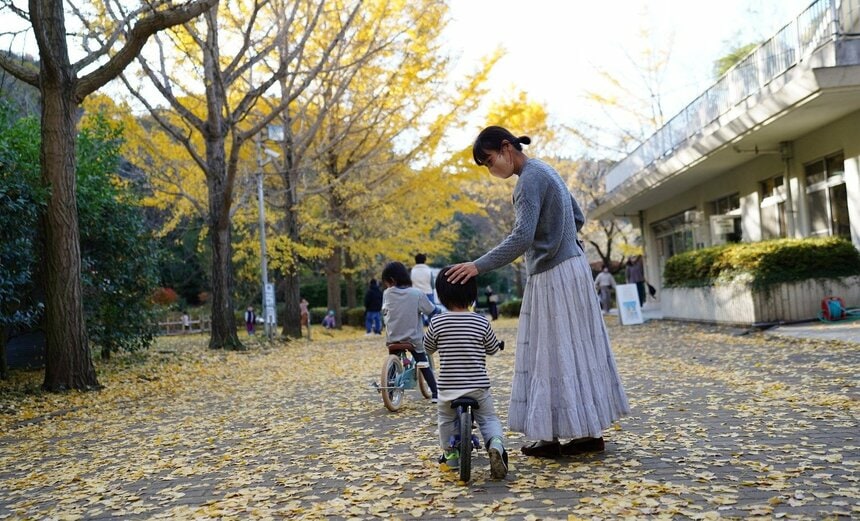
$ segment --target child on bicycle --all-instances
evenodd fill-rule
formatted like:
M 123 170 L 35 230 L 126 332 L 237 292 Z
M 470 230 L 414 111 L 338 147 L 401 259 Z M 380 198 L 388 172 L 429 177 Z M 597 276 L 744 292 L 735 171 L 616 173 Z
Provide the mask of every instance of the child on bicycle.
M 381 278 L 386 289 L 383 294 L 382 313 L 386 334 L 386 344 L 406 342 L 415 347 L 410 350 L 432 393 L 432 404 L 437 402 L 438 392 L 435 378 L 424 347 L 424 331 L 422 319 L 422 313 L 428 316 L 437 311 L 436 306 L 430 302 L 426 295 L 417 289 L 413 288 L 408 270 L 401 262 L 390 262 L 384 267 Z
M 451 402 L 457 398 L 468 397 L 475 399 L 479 406 L 473 412 L 489 455 L 492 479 L 501 479 L 506 477 L 508 457 L 504 447 L 502 427 L 494 408 L 486 366 L 486 355 L 493 355 L 502 348 L 488 320 L 482 315 L 473 312 L 469 309 L 477 298 L 477 283 L 474 277 L 463 284 L 448 282 L 446 274 L 450 267 L 446 267 L 437 275 L 435 286 L 440 300 L 449 312 L 432 318 L 425 338 L 424 347 L 430 353 L 439 351 L 439 385 L 438 417 L 439 439 L 444 452 L 440 460 L 450 469 L 459 467 L 459 454 L 457 449 L 450 446 L 450 438 L 458 434 L 455 424 L 457 419 L 456 411 L 451 407 Z

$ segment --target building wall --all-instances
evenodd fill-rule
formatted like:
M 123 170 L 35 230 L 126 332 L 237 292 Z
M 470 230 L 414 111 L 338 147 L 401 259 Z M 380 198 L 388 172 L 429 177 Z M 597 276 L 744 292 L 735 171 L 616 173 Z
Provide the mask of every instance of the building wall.
M 643 212 L 646 279 L 659 290 L 662 285 L 662 264 L 657 239 L 652 228 L 653 224 L 690 209 L 702 210 L 704 219 L 698 224 L 690 224 L 698 248 L 714 244 L 709 221 L 709 202 L 738 192 L 740 196 L 742 236 L 744 241 L 762 241 L 760 186 L 761 181 L 774 176 L 786 174 L 786 165 L 778 150 L 762 150 L 757 154 L 749 152 L 751 159 L 742 165 Z M 844 153 L 845 181 L 848 200 L 852 242 L 860 249 L 860 110 L 793 141 L 793 157 L 788 163 L 788 179 L 792 197 L 795 237 L 808 237 L 810 232 L 804 165 L 839 151 Z M 792 218 L 787 210 L 786 220 Z

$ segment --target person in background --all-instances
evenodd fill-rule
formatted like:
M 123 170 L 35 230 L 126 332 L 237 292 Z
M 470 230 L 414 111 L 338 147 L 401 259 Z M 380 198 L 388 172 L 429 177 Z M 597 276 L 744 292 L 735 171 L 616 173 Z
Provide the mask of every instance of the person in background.
M 382 312 L 386 328 L 386 345 L 396 343 L 408 343 L 414 347 L 410 350 L 432 393 L 432 402 L 437 404 L 438 392 L 435 377 L 424 347 L 424 331 L 422 321 L 422 316 L 428 317 L 436 313 L 438 308 L 431 302 L 424 293 L 413 287 L 407 268 L 401 262 L 390 262 L 384 267 L 381 278 L 384 285 Z
M 594 283 L 599 295 L 600 306 L 604 314 L 607 313 L 611 310 L 611 296 L 612 290 L 617 286 L 614 278 L 609 271 L 609 268 L 605 266 L 595 279 Z
M 333 329 L 336 327 L 335 310 L 329 310 L 325 317 L 323 318 L 322 322 L 322 326 L 327 329 Z
M 641 255 L 633 258 L 628 259 L 625 269 L 625 275 L 626 283 L 631 284 L 636 284 L 638 296 L 640 302 L 640 306 L 643 306 L 646 300 L 646 286 L 644 272 L 644 265 Z
M 304 327 L 309 325 L 309 303 L 305 298 L 301 298 L 300 305 L 300 326 Z
M 487 300 L 487 304 L 488 310 L 491 316 L 493 321 L 498 320 L 498 296 L 493 291 L 492 287 L 489 284 L 485 289 L 485 293 Z
M 246 326 L 246 330 L 249 336 L 255 334 L 256 316 L 253 306 L 249 305 L 246 310 L 244 316 Z
M 591 269 L 577 239 L 577 233 L 585 222 L 584 215 L 561 176 L 547 163 L 527 156 L 522 147 L 531 143 L 529 136 L 516 136 L 502 127 L 492 126 L 481 130 L 472 147 L 474 162 L 480 166 L 486 166 L 492 176 L 505 180 L 516 177 L 513 199 L 515 223 L 511 232 L 501 243 L 476 260 L 455 265 L 448 271 L 447 280 L 453 283 L 464 283 L 472 278 L 507 265 L 524 255 L 528 275 L 519 316 L 517 346 L 508 415 L 509 428 L 536 442 L 520 448 L 526 456 L 550 458 L 604 450 L 603 430 L 631 410 L 616 367 L 605 324 L 593 291 Z M 559 438 L 570 438 L 562 445 Z
M 410 278 L 412 282 L 412 286 L 425 294 L 431 303 L 435 303 L 433 292 L 433 280 L 431 268 L 426 263 L 426 254 L 420 253 L 414 256 L 415 264 L 412 268 L 410 274 Z
M 183 333 L 189 333 L 191 329 L 190 317 L 187 311 L 183 311 L 181 318 L 182 325 L 183 329 Z
M 369 286 L 364 298 L 365 316 L 366 336 L 373 334 L 381 335 L 381 314 L 383 298 L 383 294 L 377 283 L 376 279 L 370 279 Z

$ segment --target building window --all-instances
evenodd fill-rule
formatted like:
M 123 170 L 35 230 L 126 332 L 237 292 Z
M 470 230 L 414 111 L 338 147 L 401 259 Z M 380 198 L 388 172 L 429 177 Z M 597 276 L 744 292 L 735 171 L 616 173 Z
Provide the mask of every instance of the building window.
M 711 241 L 712 245 L 741 242 L 742 238 L 741 213 L 739 192 L 715 200 L 708 203 L 710 210 L 710 219 Z
M 760 182 L 760 191 L 761 199 L 760 208 L 762 235 L 762 239 L 766 240 L 775 238 L 786 237 L 787 233 L 787 229 L 785 209 L 785 198 L 784 178 L 781 174 L 764 180 Z
M 693 231 L 693 227 L 690 221 L 690 216 L 695 210 L 690 210 L 652 224 L 652 230 L 656 237 L 661 258 L 665 259 L 686 251 L 693 250 L 695 246 Z
M 711 212 L 712 215 L 723 215 L 732 213 L 734 211 L 740 211 L 740 203 L 739 192 L 710 202 Z
M 811 236 L 835 236 L 850 237 L 850 221 L 848 213 L 847 194 L 844 177 L 844 154 L 841 152 L 805 165 L 807 202 L 809 210 L 810 232 Z

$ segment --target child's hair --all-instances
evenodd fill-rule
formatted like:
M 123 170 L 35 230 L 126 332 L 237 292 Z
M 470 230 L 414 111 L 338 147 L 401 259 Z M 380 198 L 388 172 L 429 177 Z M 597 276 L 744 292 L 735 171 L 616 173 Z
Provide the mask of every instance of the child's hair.
M 426 255 L 422 253 L 417 253 L 414 258 L 416 264 L 424 264 L 426 261 Z
M 382 280 L 390 283 L 393 282 L 395 286 L 413 286 L 409 272 L 403 263 L 395 261 L 387 264 L 384 268 L 381 276 Z
M 436 277 L 435 287 L 439 298 L 442 304 L 447 308 L 468 308 L 476 301 L 478 292 L 477 285 L 477 281 L 475 277 L 470 278 L 466 283 L 452 283 L 447 280 L 447 274 L 452 266 L 446 266 L 440 271 Z

